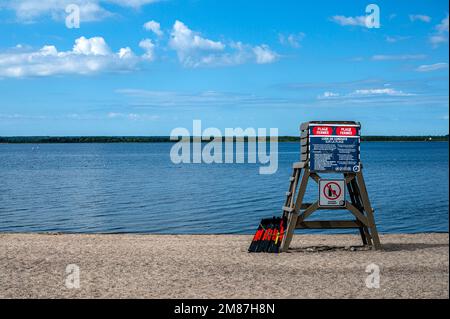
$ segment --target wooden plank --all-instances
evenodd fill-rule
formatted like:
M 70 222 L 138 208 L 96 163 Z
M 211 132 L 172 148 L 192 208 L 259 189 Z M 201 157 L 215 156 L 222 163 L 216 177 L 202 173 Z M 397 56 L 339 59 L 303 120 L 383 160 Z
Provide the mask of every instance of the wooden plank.
M 366 226 L 369 226 L 369 222 L 367 218 L 354 206 L 349 202 L 347 200 L 346 203 L 345 207 L 360 221 Z
M 339 207 L 320 207 L 320 206 L 316 209 L 319 210 L 346 210 L 346 208 L 345 206 Z M 310 206 L 314 204 L 312 203 L 302 203 L 300 210 L 304 210 L 308 208 Z
M 363 215 L 364 213 L 364 209 L 361 203 L 361 200 L 358 188 L 358 186 L 355 179 L 352 179 L 347 185 L 348 190 L 349 188 L 349 193 L 351 198 L 351 202 L 353 206 L 355 206 Z
M 316 209 L 321 210 L 346 210 L 346 207 L 344 206 L 329 206 L 331 207 L 325 206 L 320 206 Z
M 308 181 L 310 174 L 310 173 L 309 169 L 305 169 L 300 185 L 299 191 L 296 199 L 294 207 L 295 207 L 297 214 L 302 204 L 303 200 L 305 194 Z
M 352 185 L 351 183 L 348 183 L 346 184 L 349 196 L 351 200 L 351 202 L 354 206 L 355 205 L 356 199 L 355 200 L 355 195 L 353 190 Z M 344 175 L 346 179 L 348 178 L 347 174 L 344 174 Z
M 355 202 L 352 204 L 357 208 L 364 213 L 364 209 L 358 185 L 356 179 L 354 179 L 347 185 L 351 185 L 351 187 L 353 191 Z
M 292 195 L 293 196 L 290 196 L 286 202 L 286 205 L 290 207 L 293 207 L 294 205 L 295 193 L 296 193 L 299 180 L 299 177 L 301 173 L 301 169 L 295 169 L 294 172 L 294 180 L 291 185 L 290 191 Z
M 309 127 L 309 122 L 303 122 L 305 123 L 301 123 L 300 127 L 300 131 L 303 131 L 308 129 Z
M 296 169 L 301 169 L 305 167 L 305 162 L 297 162 L 293 164 L 293 168 Z
M 301 171 L 303 170 L 294 168 L 292 175 L 289 179 L 289 189 L 287 193 L 286 194 L 286 199 L 284 202 L 284 206 L 289 207 L 293 207 L 294 197 L 296 191 L 297 191 L 298 177 L 301 173 Z M 283 216 L 285 216 L 285 211 L 283 211 Z M 290 195 L 287 194 L 290 193 Z
M 345 183 L 348 184 L 353 180 L 354 180 L 355 176 L 354 174 L 345 174 Z
M 284 211 L 289 213 L 294 212 L 295 209 L 292 207 L 283 206 L 282 209 Z
M 357 221 L 345 220 L 334 220 L 332 221 L 304 221 L 302 222 L 298 221 L 296 227 L 298 229 L 346 229 L 361 228 L 361 223 Z
M 319 203 L 317 202 L 313 203 L 313 204 L 306 208 L 304 212 L 298 216 L 298 221 L 301 222 L 305 220 L 307 218 L 314 212 L 318 209 L 319 205 Z
M 316 173 L 311 173 L 310 176 L 315 182 L 319 183 L 320 180 L 320 176 Z

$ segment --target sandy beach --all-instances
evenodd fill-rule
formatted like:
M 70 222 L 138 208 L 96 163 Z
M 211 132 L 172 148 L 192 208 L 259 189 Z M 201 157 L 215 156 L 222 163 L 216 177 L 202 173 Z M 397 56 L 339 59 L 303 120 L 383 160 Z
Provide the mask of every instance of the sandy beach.
M 252 236 L 240 235 L 64 235 L 41 234 L 0 234 L 0 298 L 449 298 L 449 235 L 442 234 L 381 235 L 384 251 L 370 251 L 360 248 L 360 237 L 351 235 L 295 235 L 289 253 L 278 254 L 248 254 L 247 249 Z M 380 268 L 380 288 L 366 288 L 366 267 L 373 262 Z M 79 289 L 66 287 L 66 266 L 74 263 L 80 270 L 80 285 Z

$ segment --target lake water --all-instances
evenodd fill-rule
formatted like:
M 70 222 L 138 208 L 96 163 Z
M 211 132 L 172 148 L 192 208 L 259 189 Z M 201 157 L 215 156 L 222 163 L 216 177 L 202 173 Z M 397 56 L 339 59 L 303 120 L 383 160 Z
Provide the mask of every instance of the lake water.
M 281 214 L 293 162 L 299 160 L 299 143 L 279 143 L 279 167 L 277 173 L 272 175 L 258 175 L 259 164 L 172 164 L 169 155 L 172 144 L 165 143 L 145 144 L 10 144 L 0 145 L 0 232 L 37 232 L 164 233 L 253 233 L 261 218 Z M 363 170 L 379 231 L 385 233 L 448 232 L 449 200 L 448 142 L 368 142 L 361 145 Z M 331 211 L 323 211 L 313 218 L 332 219 L 353 218 L 350 213 Z M 306 197 L 307 202 L 316 200 L 318 191 L 312 179 Z

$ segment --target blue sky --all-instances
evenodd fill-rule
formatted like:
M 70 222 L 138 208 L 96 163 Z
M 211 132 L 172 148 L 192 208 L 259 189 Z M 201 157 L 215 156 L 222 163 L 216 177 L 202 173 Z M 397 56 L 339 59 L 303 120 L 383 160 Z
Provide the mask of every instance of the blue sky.
M 168 135 L 176 127 L 192 128 L 192 120 L 201 119 L 203 127 L 216 127 L 222 130 L 228 127 L 279 128 L 279 135 L 298 135 L 299 123 L 310 120 L 361 120 L 364 135 L 403 135 L 448 134 L 449 113 L 448 104 L 448 2 L 443 0 L 425 1 L 256 1 L 160 0 L 0 0 L 0 135 Z M 380 9 L 380 28 L 367 28 L 365 23 L 366 5 L 375 3 Z M 76 4 L 80 10 L 80 28 L 67 28 L 65 8 L 70 4 Z

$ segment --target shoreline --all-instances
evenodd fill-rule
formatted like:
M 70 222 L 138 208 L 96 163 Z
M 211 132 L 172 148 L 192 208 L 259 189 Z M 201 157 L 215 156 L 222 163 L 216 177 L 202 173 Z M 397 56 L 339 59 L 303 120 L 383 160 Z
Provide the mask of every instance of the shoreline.
M 179 142 L 184 142 L 182 141 L 170 141 L 158 142 L 154 141 L 144 142 L 44 142 L 0 142 L 0 145 L 18 145 L 22 144 L 31 145 L 46 145 L 69 144 L 175 144 Z M 448 143 L 450 140 L 433 140 L 429 141 L 425 140 L 361 140 L 361 143 L 372 143 L 376 142 L 397 143 Z M 298 143 L 301 141 L 278 141 L 278 143 Z M 207 143 L 212 141 L 203 141 L 200 143 Z M 243 143 L 247 143 L 247 141 L 236 141 Z M 230 141 L 225 141 L 222 143 L 230 143 Z M 199 143 L 197 142 L 190 142 L 193 143 Z
M 197 139 L 191 136 L 188 141 L 180 139 L 176 140 L 172 140 L 167 136 L 0 136 L 0 145 L 15 144 L 167 144 L 173 144 L 183 142 L 198 143 Z M 449 142 L 448 135 L 426 135 L 422 136 L 361 136 L 361 142 Z M 240 143 L 257 142 L 255 138 L 251 137 L 220 137 L 220 142 L 225 143 Z M 272 138 L 277 138 L 276 142 L 281 143 L 299 143 L 301 138 L 298 136 L 275 136 Z M 212 138 L 208 140 L 202 140 L 201 143 L 209 143 L 215 139 Z M 265 140 L 271 141 L 271 136 L 264 136 Z
M 251 254 L 247 252 L 252 235 L 208 235 L 82 234 L 0 233 L 0 298 L 219 298 L 386 298 L 448 298 L 449 276 L 449 233 L 393 234 L 380 235 L 384 250 L 380 251 L 368 250 L 360 246 L 360 238 L 356 235 L 295 235 L 289 252 L 280 254 Z M 370 289 L 365 286 L 366 267 L 371 264 L 379 265 L 380 272 L 380 289 Z M 67 265 L 78 265 L 80 272 L 80 289 L 70 289 L 65 286 Z

